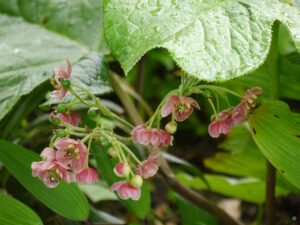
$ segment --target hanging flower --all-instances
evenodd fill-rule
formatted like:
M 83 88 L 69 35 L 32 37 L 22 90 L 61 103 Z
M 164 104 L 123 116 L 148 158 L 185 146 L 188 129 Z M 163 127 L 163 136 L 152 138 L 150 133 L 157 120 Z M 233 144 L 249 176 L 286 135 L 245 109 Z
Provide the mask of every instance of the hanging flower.
M 139 200 L 141 195 L 141 189 L 133 186 L 125 181 L 120 181 L 115 183 L 111 186 L 110 191 L 117 191 L 119 197 L 122 199 L 126 200 L 130 198 L 133 200 Z
M 218 121 L 214 116 L 211 123 L 209 126 L 209 133 L 211 137 L 219 137 L 220 134 L 226 134 L 232 129 L 233 125 L 233 123 L 231 111 L 233 109 L 226 109 L 218 114 Z
M 130 168 L 128 164 L 124 162 L 120 162 L 122 163 L 119 163 L 115 166 L 114 171 L 115 174 L 120 177 L 127 177 L 130 173 Z
M 40 181 L 41 179 L 47 187 L 52 188 L 56 187 L 60 181 L 62 179 L 69 183 L 72 181 L 72 176 L 70 172 L 67 171 L 71 168 L 61 163 L 56 161 L 52 162 L 44 161 L 40 161 L 42 162 L 34 162 L 31 164 L 32 172 L 32 176 L 35 177 L 39 177 Z
M 75 173 L 77 173 L 81 172 L 84 168 L 87 161 L 87 156 L 88 152 L 87 148 L 81 141 L 68 138 L 62 138 L 57 141 L 54 145 L 56 147 L 57 151 L 56 155 L 57 161 L 64 164 L 65 165 L 70 165 L 72 169 Z
M 42 154 L 40 154 L 44 161 L 47 161 L 52 162 L 56 160 L 56 151 L 53 149 L 48 147 L 44 149 L 41 153 Z
M 136 173 L 134 173 L 141 176 L 145 179 L 147 179 L 155 175 L 157 172 L 159 168 L 160 163 L 158 160 L 158 159 L 160 156 L 160 152 L 156 152 L 151 154 L 150 154 L 147 160 L 144 160 L 142 163 L 142 165 L 138 165 L 136 169 Z
M 178 95 L 172 95 L 166 100 L 165 104 L 162 109 L 161 114 L 162 117 L 165 117 L 172 113 L 174 113 L 175 120 L 179 122 L 181 122 L 185 120 L 190 116 L 194 109 L 193 107 L 200 109 L 200 107 L 196 101 L 192 98 L 183 96 L 179 97 Z
M 81 171 L 81 172 L 76 174 L 76 179 L 79 184 L 90 184 L 95 183 L 98 179 L 98 175 L 96 171 L 92 168 L 87 168 Z
M 252 88 L 247 90 L 244 94 L 242 98 L 241 103 L 245 103 L 247 110 L 253 109 L 256 105 L 257 99 L 258 98 L 257 95 L 261 95 L 263 93 L 261 88 L 259 87 L 254 87 Z
M 160 129 L 152 128 L 148 129 L 146 125 L 139 125 L 133 129 L 131 133 L 133 138 L 133 141 L 136 142 L 140 143 L 144 145 L 149 145 L 154 147 L 167 146 L 171 143 L 171 138 L 170 134 L 166 132 L 167 131 Z
M 67 91 L 67 89 L 63 87 L 62 83 L 61 83 L 64 79 L 68 79 L 70 77 L 72 69 L 69 60 L 66 60 L 67 64 L 67 71 L 63 70 L 61 67 L 58 67 L 54 68 L 55 74 L 55 82 L 54 87 L 56 90 L 50 93 L 50 96 L 58 99 L 61 100 L 63 99 Z
M 60 119 L 64 122 L 69 124 L 73 126 L 78 126 L 79 123 L 82 123 L 82 119 L 79 113 L 74 111 L 72 112 L 68 113 L 70 114 L 64 113 L 59 113 L 55 116 Z

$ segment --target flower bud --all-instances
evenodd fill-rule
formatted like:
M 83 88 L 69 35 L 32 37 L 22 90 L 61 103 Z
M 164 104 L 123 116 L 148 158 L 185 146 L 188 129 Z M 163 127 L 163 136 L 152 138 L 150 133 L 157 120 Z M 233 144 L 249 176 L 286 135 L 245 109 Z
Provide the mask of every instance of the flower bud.
M 141 176 L 139 175 L 135 175 L 131 178 L 130 183 L 133 187 L 138 188 L 142 186 L 143 182 L 143 180 Z
M 56 130 L 55 134 L 59 137 L 65 137 L 66 135 L 66 133 L 64 129 L 60 129 Z
M 66 111 L 67 107 L 65 104 L 59 104 L 56 109 L 56 112 L 60 113 L 64 113 Z
M 71 82 L 69 80 L 63 79 L 60 81 L 63 88 L 68 89 L 70 88 L 71 84 Z
M 209 90 L 207 89 L 203 91 L 203 95 L 207 98 L 211 98 L 212 96 L 212 92 Z
M 95 107 L 91 107 L 88 111 L 88 116 L 93 119 L 94 118 L 98 117 L 96 116 L 100 114 L 100 110 L 99 109 Z
M 108 155 L 112 157 L 113 158 L 117 158 L 118 156 L 118 150 L 113 147 L 111 147 L 110 149 L 109 147 L 108 154 Z
M 50 122 L 54 125 L 58 125 L 61 121 L 59 118 L 58 119 L 54 113 L 51 113 L 49 119 Z
M 120 177 L 127 177 L 130 173 L 130 168 L 128 164 L 124 162 L 120 162 L 122 163 L 119 163 L 115 166 L 114 171 L 115 174 Z
M 168 122 L 170 123 L 166 124 L 165 128 L 168 133 L 170 134 L 174 134 L 177 130 L 177 124 L 174 120 L 173 122 Z

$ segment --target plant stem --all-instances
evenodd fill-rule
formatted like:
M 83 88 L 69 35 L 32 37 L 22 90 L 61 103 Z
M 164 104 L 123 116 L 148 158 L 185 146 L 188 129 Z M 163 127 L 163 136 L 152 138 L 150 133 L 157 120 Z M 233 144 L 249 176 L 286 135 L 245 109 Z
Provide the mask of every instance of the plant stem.
M 163 174 L 166 178 L 166 182 L 169 184 L 172 189 L 190 201 L 202 208 L 206 210 L 216 217 L 222 224 L 227 225 L 245 225 L 241 222 L 236 220 L 220 208 L 213 202 L 208 200 L 198 193 L 187 187 L 178 181 L 177 181 L 173 172 L 169 166 L 167 161 L 161 156 L 161 167 Z M 130 98 L 124 98 L 126 94 L 119 84 L 119 86 L 116 86 L 113 85 L 114 89 L 119 88 L 116 92 L 117 95 L 120 99 L 130 117 L 138 117 L 138 121 L 142 121 L 143 122 L 135 107 L 128 107 L 127 104 L 132 104 L 132 101 L 126 101 Z M 111 78 L 115 84 L 117 75 L 113 74 Z M 139 124 L 134 124 L 137 125 Z
M 271 48 L 269 53 L 268 64 L 270 76 L 270 100 L 275 100 L 279 98 L 279 82 L 278 61 L 279 57 L 278 42 L 278 37 L 279 23 L 275 22 L 273 26 L 273 35 L 271 44 Z M 276 211 L 275 208 L 275 193 L 276 175 L 276 171 L 272 164 L 267 160 L 266 189 L 266 203 L 265 207 L 266 217 L 266 225 L 276 225 L 275 218 Z
M 136 85 L 136 89 L 138 94 L 142 96 L 144 85 L 145 69 L 145 56 L 146 58 L 145 54 L 140 60 L 140 62 L 138 64 L 138 71 Z M 139 109 L 141 106 L 139 102 L 138 103 L 137 105 Z

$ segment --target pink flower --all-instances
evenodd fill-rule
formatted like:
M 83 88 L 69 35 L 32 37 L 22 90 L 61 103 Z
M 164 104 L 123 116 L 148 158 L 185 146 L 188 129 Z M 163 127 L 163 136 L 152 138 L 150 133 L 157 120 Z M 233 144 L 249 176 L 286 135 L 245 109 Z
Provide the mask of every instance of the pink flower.
M 148 159 L 142 162 L 143 165 L 138 165 L 136 169 L 136 173 L 134 173 L 141 176 L 145 179 L 147 179 L 155 175 L 157 172 L 159 168 L 160 163 L 158 160 L 158 159 L 160 156 L 160 152 L 156 152 L 149 155 Z
M 213 120 L 209 126 L 209 133 L 211 137 L 219 137 L 221 133 L 222 134 L 227 134 L 232 128 L 234 124 L 232 117 L 231 111 L 234 108 L 228 109 L 227 109 L 223 111 L 218 114 L 218 118 L 217 122 L 215 117 L 213 117 Z
M 235 126 L 236 125 L 243 123 L 246 120 L 248 112 L 247 107 L 245 102 L 241 102 L 240 104 L 235 107 L 234 107 L 232 115 L 232 118 Z
M 63 113 L 59 113 L 55 116 L 60 119 L 64 122 L 69 124 L 73 126 L 78 126 L 79 123 L 82 123 L 82 119 L 79 113 L 77 112 L 72 112 L 69 114 Z
M 177 95 L 172 95 L 166 100 L 165 104 L 162 109 L 161 113 L 162 117 L 166 117 L 167 116 L 173 112 L 174 114 L 175 120 L 181 122 L 188 118 L 190 116 L 194 109 L 192 106 L 193 106 L 198 109 L 200 109 L 200 107 L 196 101 L 193 98 L 189 97 L 182 96 L 180 97 Z
M 126 200 L 130 198 L 133 200 L 139 200 L 141 195 L 141 191 L 140 188 L 136 188 L 134 187 L 130 184 L 125 181 L 120 181 L 115 183 L 111 186 L 110 191 L 117 191 L 119 197 L 122 199 Z
M 98 179 L 98 175 L 96 171 L 92 168 L 88 168 L 81 171 L 81 172 L 76 174 L 76 179 L 79 184 L 90 184 L 95 183 Z
M 56 160 L 56 151 L 53 149 L 48 147 L 44 149 L 41 153 L 42 154 L 40 154 L 44 161 L 47 161 L 52 162 Z
M 165 130 L 153 128 L 149 129 L 146 125 L 139 125 L 133 129 L 131 133 L 133 138 L 133 141 L 136 142 L 140 143 L 144 145 L 149 145 L 154 147 L 167 146 L 171 143 L 171 138 L 170 134 L 165 131 Z
M 72 181 L 72 176 L 70 172 L 67 171 L 71 168 L 56 161 L 52 162 L 44 161 L 40 161 L 42 162 L 34 162 L 31 164 L 32 172 L 32 176 L 35 177 L 39 177 L 40 181 L 41 179 L 47 187 L 53 188 L 57 186 L 60 180 L 64 180 L 69 183 Z
M 248 110 L 253 109 L 256 105 L 257 99 L 257 95 L 261 95 L 262 93 L 262 89 L 259 87 L 254 87 L 250 89 L 245 92 L 242 98 L 241 103 L 245 103 L 245 105 L 247 109 Z
M 67 64 L 67 71 L 64 70 L 60 67 L 58 67 L 54 68 L 55 74 L 55 78 L 56 84 L 54 84 L 54 87 L 56 90 L 50 93 L 50 96 L 58 99 L 61 100 L 63 99 L 67 91 L 68 90 L 64 88 L 61 83 L 61 80 L 67 79 L 70 77 L 71 73 L 71 65 L 69 61 L 70 60 L 66 60 Z
M 120 163 L 119 163 L 115 166 L 114 171 L 115 174 L 120 177 L 127 177 L 130 173 L 130 168 L 127 163 L 123 162 L 122 162 Z
M 56 155 L 57 161 L 65 165 L 70 165 L 72 169 L 75 173 L 77 173 L 81 172 L 84 168 L 86 164 L 87 160 L 87 156 L 88 152 L 87 148 L 81 141 L 68 138 L 63 138 L 59 140 L 53 145 L 56 147 L 57 151 Z

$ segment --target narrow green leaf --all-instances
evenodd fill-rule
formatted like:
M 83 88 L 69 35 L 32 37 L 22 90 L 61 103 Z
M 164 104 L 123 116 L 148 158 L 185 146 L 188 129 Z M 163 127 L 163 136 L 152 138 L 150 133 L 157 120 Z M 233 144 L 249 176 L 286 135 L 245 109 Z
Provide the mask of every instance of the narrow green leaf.
M 217 225 L 219 224 L 217 219 L 209 213 L 198 207 L 194 204 L 190 202 L 178 194 L 174 193 L 179 212 L 182 218 L 183 222 L 184 225 Z
M 131 0 L 133 1 L 104 0 L 104 28 L 106 41 L 112 52 L 120 62 L 125 72 L 128 73 L 137 61 L 149 50 L 156 47 L 167 48 L 174 59 L 181 68 L 188 73 L 198 78 L 209 81 L 225 80 L 239 76 L 252 71 L 264 62 L 269 50 L 273 24 L 277 19 L 287 26 L 299 52 L 300 50 L 300 13 L 299 9 L 276 0 L 233 0 L 229 1 L 217 0 L 208 0 L 200 1 L 194 0 L 166 1 L 156 1 L 158 2 Z
M 92 152 L 96 160 L 99 171 L 102 176 L 101 176 L 107 183 L 110 187 L 114 182 L 120 181 L 120 178 L 115 175 L 113 171 L 116 164 L 117 164 L 118 160 L 116 159 L 110 159 L 108 156 L 107 152 L 110 146 L 111 145 L 106 145 L 102 147 L 100 147 L 98 143 L 94 142 L 92 144 Z M 138 201 L 130 200 L 132 199 L 126 200 L 120 200 L 123 204 L 137 216 L 140 218 L 144 218 L 146 216 L 150 209 L 150 205 L 151 201 L 150 194 L 148 187 L 148 186 L 144 180 L 141 190 L 141 197 Z
M 23 225 L 42 225 L 43 223 L 37 214 L 30 208 L 26 205 L 19 201 L 13 198 L 3 194 L 0 194 L 0 225 L 18 225 L 22 224 Z
M 34 161 L 40 161 L 41 157 L 35 153 L 26 149 L 22 147 L 0 139 L 0 160 L 4 165 L 25 188 L 48 207 L 55 212 L 67 218 L 75 220 L 84 220 L 88 217 L 89 209 L 87 201 L 85 197 L 78 187 L 75 183 L 68 184 L 62 180 L 57 187 L 52 189 L 45 186 L 44 183 L 37 178 L 32 177 L 31 163 Z
M 300 129 L 299 122 L 294 114 L 290 112 L 288 105 L 280 101 L 272 101 L 261 106 L 255 110 L 249 117 L 249 123 L 251 134 L 254 140 L 259 148 L 265 156 L 276 168 L 284 177 L 297 187 L 300 188 L 300 179 L 299 181 L 300 167 L 299 161 L 300 155 Z
M 256 178 L 243 178 L 239 179 L 220 175 L 208 175 L 208 174 L 204 176 L 210 184 L 212 191 L 223 195 L 238 198 L 249 202 L 258 203 L 263 203 L 265 200 L 265 182 Z M 187 174 L 183 173 L 178 173 L 176 176 L 181 182 L 190 187 L 200 190 L 207 189 L 207 187 L 204 182 L 200 178 L 191 176 Z M 276 196 L 286 195 L 290 192 L 280 187 L 276 187 Z
M 106 184 L 98 182 L 97 183 L 91 184 L 83 184 L 79 185 L 79 187 L 89 198 L 93 203 L 96 203 L 100 201 L 107 200 L 117 200 L 117 198 L 115 194 L 111 192 L 110 192 L 109 188 Z

